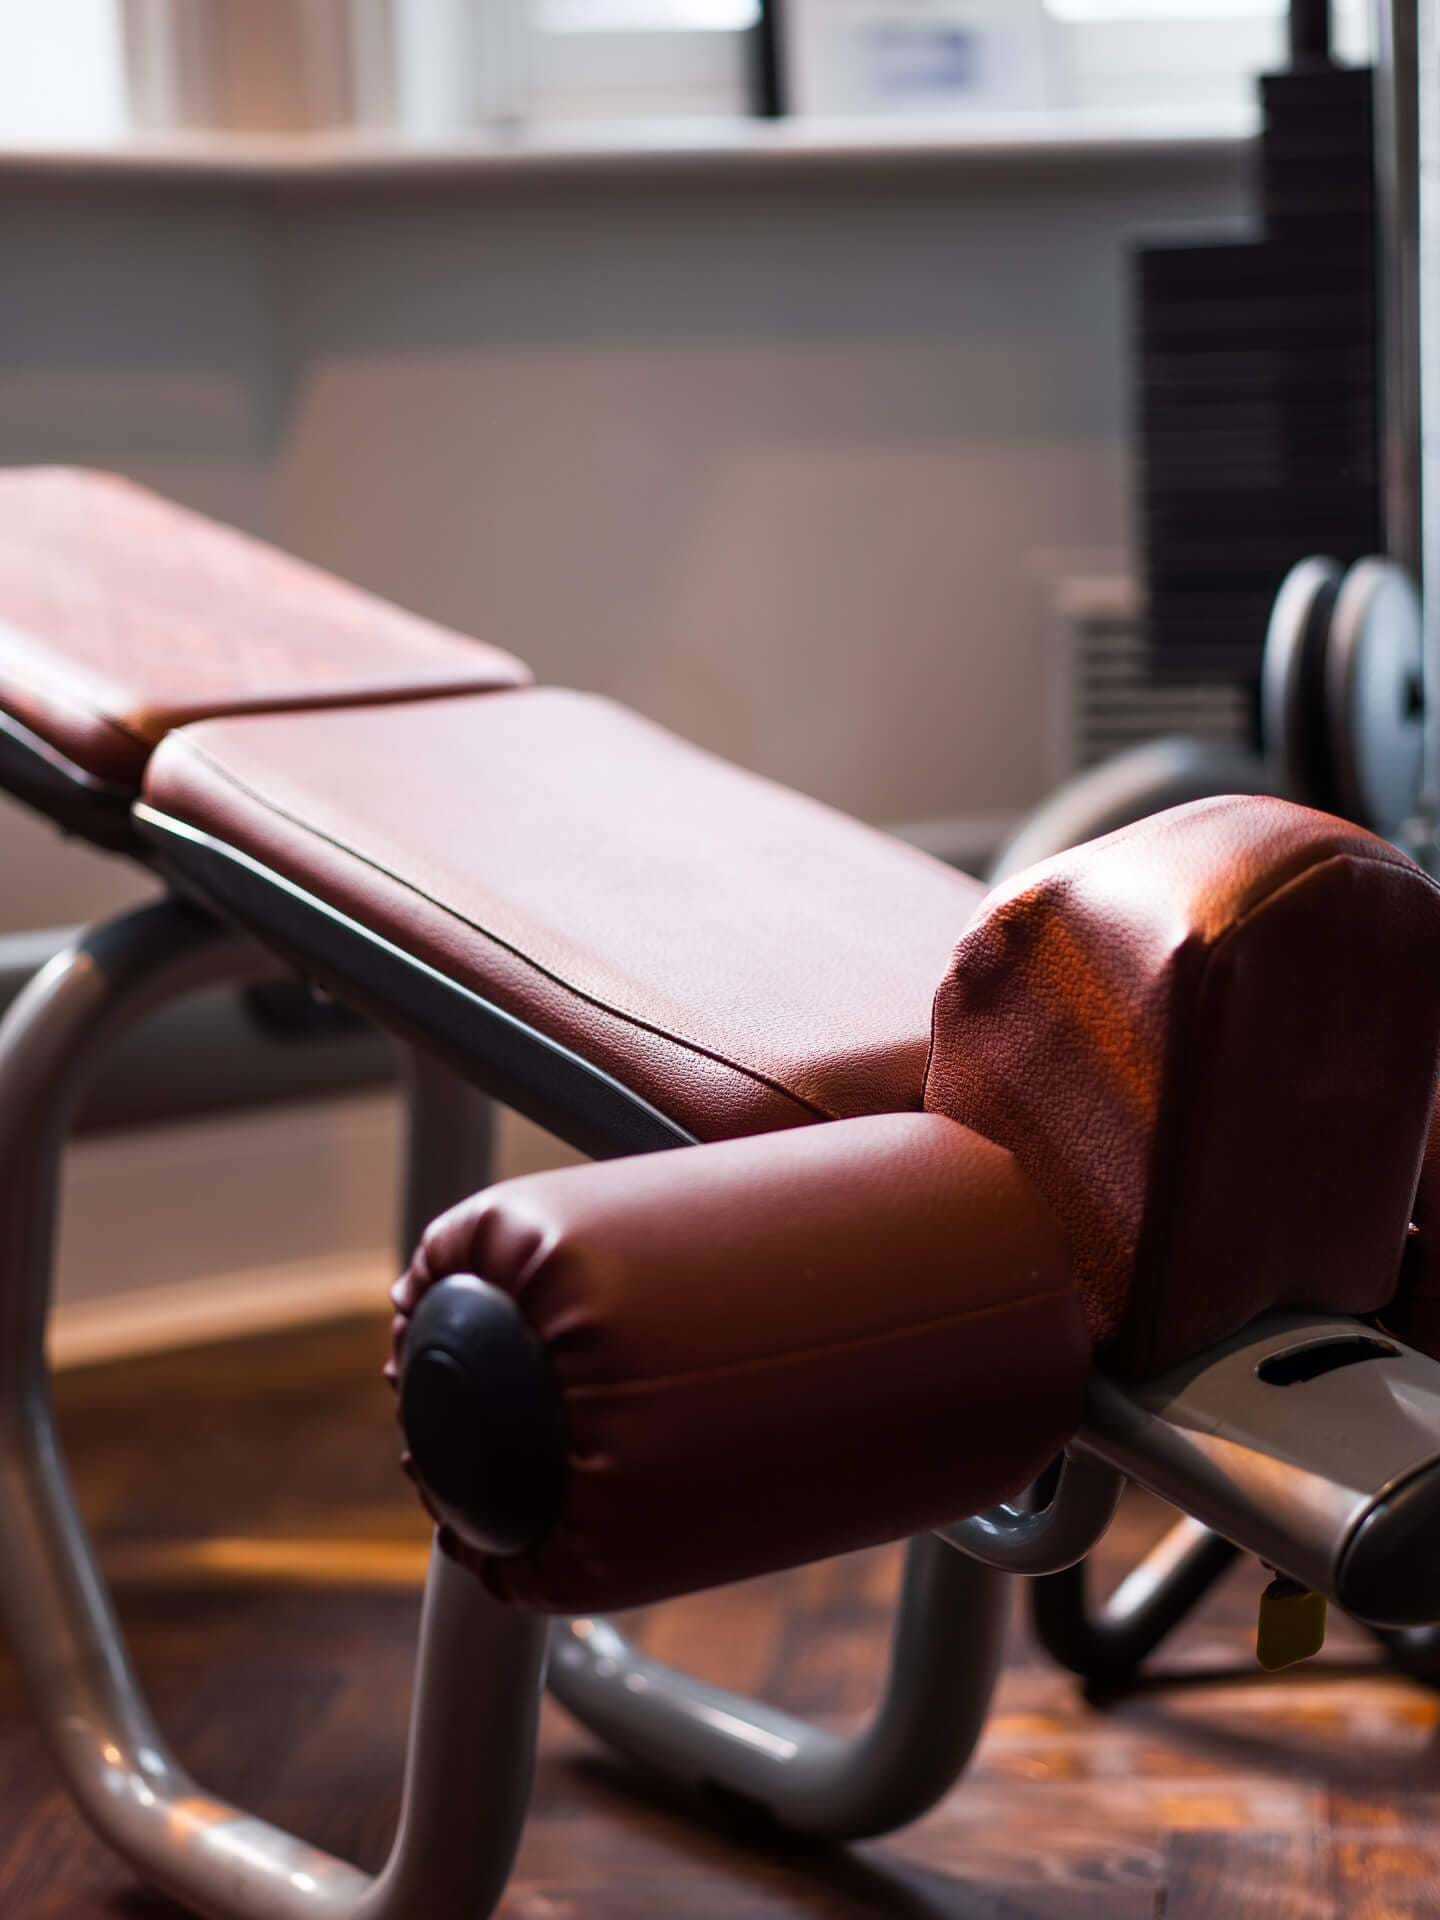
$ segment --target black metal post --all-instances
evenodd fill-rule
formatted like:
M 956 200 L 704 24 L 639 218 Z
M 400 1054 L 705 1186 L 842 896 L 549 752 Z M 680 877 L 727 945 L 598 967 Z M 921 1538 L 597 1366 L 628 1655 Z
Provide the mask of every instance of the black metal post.
M 1289 16 L 1290 63 L 1296 69 L 1330 63 L 1332 56 L 1331 21 L 1329 0 L 1291 0 Z

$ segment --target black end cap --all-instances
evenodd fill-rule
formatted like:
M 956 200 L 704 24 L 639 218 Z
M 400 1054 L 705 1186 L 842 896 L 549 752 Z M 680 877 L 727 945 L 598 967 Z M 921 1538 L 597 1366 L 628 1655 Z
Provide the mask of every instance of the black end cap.
M 554 1526 L 563 1499 L 568 1468 L 568 1440 L 562 1395 L 541 1342 L 512 1299 L 496 1287 L 468 1275 L 443 1279 L 425 1294 L 410 1321 L 403 1343 L 400 1389 L 400 1417 L 413 1464 L 439 1518 L 465 1542 L 488 1554 L 511 1557 L 539 1543 Z

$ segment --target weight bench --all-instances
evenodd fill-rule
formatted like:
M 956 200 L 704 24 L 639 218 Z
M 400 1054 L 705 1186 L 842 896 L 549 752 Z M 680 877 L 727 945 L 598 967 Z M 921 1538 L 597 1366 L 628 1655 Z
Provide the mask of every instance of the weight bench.
M 68 473 L 0 474 L 0 784 L 66 829 L 147 863 L 166 898 L 94 930 L 32 982 L 0 1030 L 0 1611 L 66 1780 L 92 1823 L 150 1881 L 215 1920 L 480 1915 L 500 1898 L 525 1814 L 542 1673 L 571 1712 L 630 1753 L 834 1840 L 882 1832 L 922 1813 L 954 1783 L 980 1733 L 1000 1659 L 1007 1581 L 1082 1561 L 1132 1477 L 1292 1582 L 1390 1628 L 1440 1621 L 1440 1364 L 1399 1336 L 1432 1344 L 1433 1172 L 1417 1198 L 1440 1052 L 1440 890 L 1400 853 L 1352 826 L 1275 800 L 1226 799 L 1178 809 L 986 889 L 901 844 L 699 751 L 599 699 L 534 687 L 509 656 L 441 632 L 117 482 Z M 439 1525 L 425 1602 L 404 1809 L 391 1861 L 376 1880 L 206 1795 L 169 1754 L 145 1707 L 71 1498 L 50 1418 L 44 1354 L 58 1155 L 74 1106 L 115 1037 L 167 998 L 281 965 L 368 1013 L 424 1061 L 412 1107 L 412 1258 L 397 1288 L 393 1363 L 409 1468 Z M 870 1725 L 845 1739 L 669 1671 L 630 1649 L 606 1612 L 901 1537 L 911 1539 L 888 1688 Z M 476 1099 L 495 1095 L 585 1150 L 598 1164 L 473 1191 Z

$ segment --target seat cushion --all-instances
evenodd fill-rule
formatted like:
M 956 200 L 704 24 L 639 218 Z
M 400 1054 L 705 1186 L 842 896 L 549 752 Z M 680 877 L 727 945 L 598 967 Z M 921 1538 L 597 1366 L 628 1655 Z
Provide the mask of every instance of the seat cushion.
M 175 726 L 208 715 L 412 698 L 524 684 L 528 672 L 508 654 L 444 630 L 262 544 L 112 476 L 64 469 L 0 471 L 0 713 L 8 714 L 86 776 L 133 792 L 153 747 Z
M 486 698 L 213 722 L 174 733 L 155 756 L 145 790 L 150 805 L 237 848 L 604 1069 L 700 1139 L 716 1139 L 849 1115 L 920 1107 L 935 985 L 984 888 L 906 845 L 725 762 L 598 698 L 546 689 Z
M 1228 1335 L 1269 1306 L 1352 1314 L 1381 1310 L 1395 1293 L 1434 1092 L 1440 1024 L 1440 888 L 1400 851 L 1355 826 L 1278 800 L 1234 796 L 1181 806 L 1038 865 L 995 891 L 962 937 L 938 995 L 925 1104 L 1007 1146 L 1065 1223 L 1091 1330 L 1112 1365 L 1141 1376 L 1168 1368 Z

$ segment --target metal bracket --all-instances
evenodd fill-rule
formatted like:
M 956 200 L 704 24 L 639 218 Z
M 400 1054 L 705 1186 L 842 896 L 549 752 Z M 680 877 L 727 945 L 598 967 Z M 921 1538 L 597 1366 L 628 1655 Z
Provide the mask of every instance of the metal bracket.
M 1077 1445 L 1067 1450 L 1060 1463 L 1059 1474 L 1049 1500 L 1034 1508 L 1003 1504 L 937 1530 L 940 1538 L 989 1567 L 1013 1574 L 1037 1576 L 1058 1573 L 1081 1562 L 1108 1530 L 1126 1485 L 1126 1476 L 1115 1468 L 1084 1454 Z
M 1090 1451 L 1305 1587 L 1323 1593 L 1360 1620 L 1389 1627 L 1422 1626 L 1440 1620 L 1440 1571 L 1429 1548 L 1440 1506 L 1440 1364 L 1357 1320 L 1271 1312 L 1203 1356 L 1136 1386 L 1095 1376 L 1090 1384 L 1083 1444 Z

